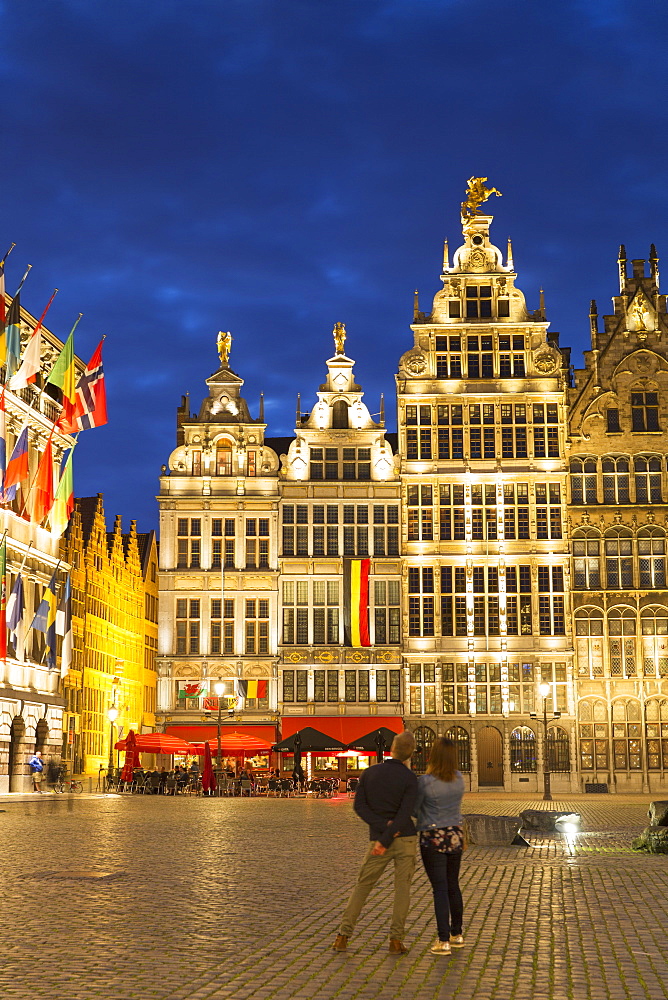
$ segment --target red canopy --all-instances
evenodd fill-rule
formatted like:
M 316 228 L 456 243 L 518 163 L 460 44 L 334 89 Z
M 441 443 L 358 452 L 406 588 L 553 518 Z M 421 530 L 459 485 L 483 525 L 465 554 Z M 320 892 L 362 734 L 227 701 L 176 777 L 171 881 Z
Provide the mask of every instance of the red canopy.
M 230 756 L 253 756 L 259 753 L 269 753 L 272 744 L 258 737 L 235 731 L 221 733 L 220 750 L 221 755 Z M 204 744 L 200 743 L 191 744 L 194 752 L 201 756 L 205 751 L 205 746 L 210 745 L 211 753 L 216 757 L 218 752 L 218 739 L 214 741 L 208 741 Z
M 204 764 L 202 776 L 202 789 L 206 792 L 212 792 L 216 790 L 217 786 L 216 777 L 213 770 L 211 751 L 208 741 L 204 746 Z
M 133 780 L 134 768 L 140 766 L 139 756 L 139 752 L 137 748 L 137 737 L 131 728 L 126 739 L 126 754 L 123 769 L 121 775 L 121 780 L 125 782 L 130 782 Z
M 164 733 L 149 733 L 135 736 L 136 750 L 142 752 L 169 754 L 180 754 L 192 752 L 191 745 L 186 741 Z M 119 741 L 115 745 L 115 749 L 126 750 L 130 735 L 124 739 Z

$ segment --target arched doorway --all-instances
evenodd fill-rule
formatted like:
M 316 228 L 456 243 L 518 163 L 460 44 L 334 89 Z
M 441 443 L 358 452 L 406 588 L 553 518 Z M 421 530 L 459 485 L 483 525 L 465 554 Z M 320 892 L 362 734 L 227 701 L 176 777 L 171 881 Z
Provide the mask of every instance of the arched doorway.
M 481 729 L 477 735 L 478 767 L 478 785 L 483 786 L 503 787 L 503 763 L 502 740 L 500 731 L 491 725 Z
M 347 429 L 349 426 L 349 412 L 347 400 L 338 400 L 333 404 L 332 411 L 332 427 L 335 429 Z
M 421 774 L 425 773 L 431 747 L 436 737 L 436 733 L 429 727 L 421 726 L 414 731 L 414 735 L 416 743 L 416 749 L 412 759 L 412 769 L 417 774 Z

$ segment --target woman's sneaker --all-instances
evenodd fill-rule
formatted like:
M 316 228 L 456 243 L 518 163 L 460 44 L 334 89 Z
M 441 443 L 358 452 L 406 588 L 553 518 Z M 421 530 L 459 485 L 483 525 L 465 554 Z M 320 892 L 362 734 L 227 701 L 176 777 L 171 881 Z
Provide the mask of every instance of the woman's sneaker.
M 464 938 L 462 934 L 457 935 L 453 935 L 450 939 L 450 943 L 452 947 L 463 947 L 465 942 L 464 943 Z
M 430 950 L 431 953 L 437 955 L 447 955 L 451 954 L 451 949 L 449 941 L 442 941 L 437 939 L 433 945 Z

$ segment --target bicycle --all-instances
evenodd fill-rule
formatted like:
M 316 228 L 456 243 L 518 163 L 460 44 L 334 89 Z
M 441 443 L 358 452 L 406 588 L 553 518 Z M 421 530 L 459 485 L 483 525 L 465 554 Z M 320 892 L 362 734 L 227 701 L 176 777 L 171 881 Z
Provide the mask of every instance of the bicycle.
M 54 792 L 63 794 L 66 789 L 71 793 L 83 793 L 83 782 L 78 779 L 70 779 L 66 778 L 65 774 L 61 773 L 53 784 Z

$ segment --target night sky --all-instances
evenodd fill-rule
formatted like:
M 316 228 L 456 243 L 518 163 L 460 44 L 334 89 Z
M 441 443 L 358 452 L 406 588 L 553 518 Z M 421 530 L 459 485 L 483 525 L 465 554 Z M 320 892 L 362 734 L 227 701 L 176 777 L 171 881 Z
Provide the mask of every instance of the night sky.
M 544 286 L 548 318 L 579 366 L 587 343 L 589 300 L 606 313 L 617 290 L 617 246 L 625 242 L 628 256 L 646 258 L 651 241 L 668 257 L 668 85 L 666 5 L 606 0 L 495 2 L 460 0 L 114 0 L 3 0 L 0 5 L 4 198 L 0 220 L 0 253 L 16 241 L 7 269 L 7 289 L 12 293 L 28 262 L 34 266 L 21 297 L 25 307 L 38 316 L 55 286 L 60 289 L 47 323 L 63 339 L 80 311 L 75 350 L 86 362 L 104 332 L 110 424 L 82 435 L 75 462 L 75 494 L 104 493 L 107 517 L 138 518 L 139 531 L 157 527 L 157 476 L 174 445 L 175 408 L 187 390 L 195 411 L 217 365 L 216 334 L 229 329 L 233 335 L 232 368 L 247 381 L 244 390 L 254 416 L 264 390 L 269 436 L 292 433 L 297 391 L 309 410 L 333 349 L 331 331 L 336 320 L 347 323 L 347 348 L 372 413 L 385 390 L 389 426 L 394 429 L 394 375 L 400 355 L 409 348 L 414 288 L 425 311 L 438 288 L 443 238 L 453 251 L 461 242 L 459 207 L 469 175 L 486 176 L 504 195 L 491 201 L 493 239 L 502 250 L 511 235 L 519 284 L 533 310 Z

